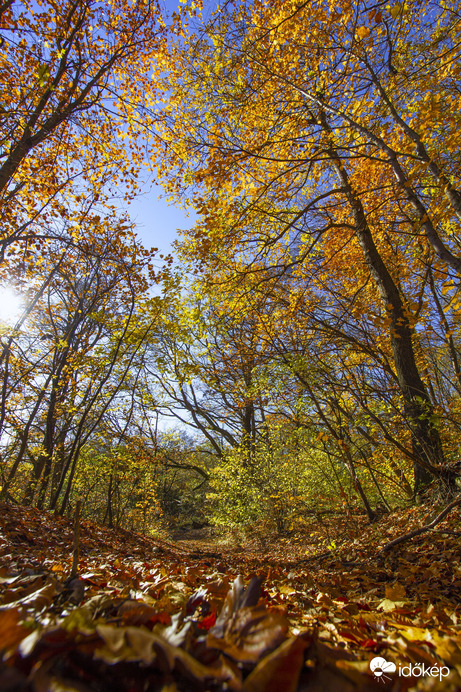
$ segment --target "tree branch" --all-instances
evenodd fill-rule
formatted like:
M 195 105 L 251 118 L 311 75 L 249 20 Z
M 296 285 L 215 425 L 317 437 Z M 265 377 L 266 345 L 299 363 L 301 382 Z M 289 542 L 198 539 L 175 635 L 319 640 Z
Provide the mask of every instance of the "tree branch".
M 401 536 L 386 544 L 379 552 L 379 554 L 386 552 L 393 548 L 395 546 L 403 542 L 432 529 L 445 518 L 446 515 L 456 506 L 461 505 L 461 497 L 451 503 L 430 523 Z

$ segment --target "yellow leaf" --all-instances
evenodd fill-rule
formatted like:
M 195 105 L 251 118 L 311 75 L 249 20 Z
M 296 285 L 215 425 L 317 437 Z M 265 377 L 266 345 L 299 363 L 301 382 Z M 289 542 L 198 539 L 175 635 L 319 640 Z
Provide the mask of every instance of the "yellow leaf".
M 360 41 L 361 40 L 370 35 L 370 30 L 367 26 L 362 26 L 357 29 L 356 35 Z
M 405 603 L 400 601 L 395 601 L 395 602 L 390 599 L 386 598 L 377 606 L 377 610 L 381 610 L 385 612 L 390 612 L 394 610 L 398 607 L 401 607 L 405 605 Z

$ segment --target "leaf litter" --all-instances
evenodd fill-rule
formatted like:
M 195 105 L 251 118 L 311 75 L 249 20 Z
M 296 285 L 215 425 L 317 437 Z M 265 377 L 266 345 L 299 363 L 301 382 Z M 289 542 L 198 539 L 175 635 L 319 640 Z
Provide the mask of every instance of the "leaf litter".
M 461 558 L 457 528 L 461 514 L 459 507 L 437 527 L 437 532 L 426 533 L 387 552 L 379 551 L 391 538 L 422 525 L 431 509 L 422 507 L 394 513 L 372 526 L 362 525 L 358 531 L 339 520 L 335 526 L 339 548 L 323 553 L 320 539 L 274 541 L 266 547 L 250 543 L 236 548 L 199 542 L 170 542 L 82 522 L 78 576 L 71 576 L 73 531 L 71 521 L 36 510 L 5 504 L 0 507 L 0 689 L 10 692 L 195 692 L 271 692 L 401 690 L 461 690 Z M 369 662 L 377 656 L 405 667 L 411 664 L 448 672 L 441 676 L 399 676 L 397 671 L 375 678 Z

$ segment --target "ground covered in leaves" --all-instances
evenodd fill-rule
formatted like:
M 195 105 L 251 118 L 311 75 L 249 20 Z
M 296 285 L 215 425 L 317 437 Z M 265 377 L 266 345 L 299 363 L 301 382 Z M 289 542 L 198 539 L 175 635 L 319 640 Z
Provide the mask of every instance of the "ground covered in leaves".
M 382 690 L 461 690 L 461 594 L 460 507 L 456 508 L 433 529 L 381 554 L 380 548 L 396 537 L 430 522 L 440 508 L 425 506 L 396 513 L 369 527 L 363 518 L 346 518 L 312 526 L 312 532 L 263 545 L 259 542 L 230 546 L 209 540 L 167 542 L 82 522 L 78 575 L 70 578 L 73 536 L 72 522 L 45 513 L 6 504 L 0 506 L 0 689 L 9 692 L 142 692 L 146 691 L 181 692 L 266 692 Z M 384 660 L 376 675 L 370 670 L 370 662 L 378 656 Z

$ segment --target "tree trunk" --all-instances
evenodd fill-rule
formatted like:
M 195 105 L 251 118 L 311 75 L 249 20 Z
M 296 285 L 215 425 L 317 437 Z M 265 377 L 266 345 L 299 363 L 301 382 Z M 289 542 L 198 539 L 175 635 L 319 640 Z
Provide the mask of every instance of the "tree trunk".
M 355 225 L 355 234 L 362 250 L 365 262 L 377 287 L 390 321 L 390 339 L 396 373 L 403 399 L 405 414 L 411 433 L 413 452 L 420 462 L 414 464 L 414 486 L 416 492 L 431 481 L 435 475 L 442 475 L 443 452 L 439 433 L 433 422 L 433 407 L 417 367 L 412 341 L 412 333 L 399 291 L 376 246 L 369 227 L 361 200 L 352 188 L 344 165 L 333 146 L 328 149 L 329 156 L 350 205 Z M 331 137 L 331 132 L 323 113 L 320 119 L 326 133 Z

